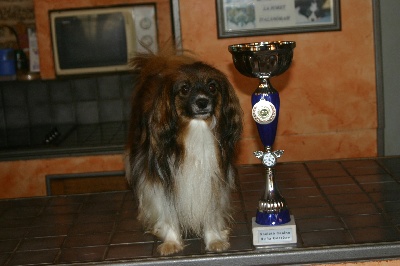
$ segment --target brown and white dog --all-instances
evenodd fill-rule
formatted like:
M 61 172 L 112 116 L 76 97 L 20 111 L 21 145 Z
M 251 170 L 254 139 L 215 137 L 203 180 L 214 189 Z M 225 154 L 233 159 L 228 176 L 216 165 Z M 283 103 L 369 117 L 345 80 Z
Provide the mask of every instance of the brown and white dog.
M 127 149 L 126 165 L 127 179 L 133 188 L 139 204 L 139 219 L 148 231 L 160 238 L 163 242 L 157 249 L 163 256 L 181 251 L 184 247 L 182 237 L 188 234 L 194 234 L 204 238 L 206 249 L 210 251 L 222 251 L 229 248 L 230 192 L 233 187 L 236 173 L 234 166 L 235 147 L 242 130 L 242 113 L 238 99 L 231 85 L 223 73 L 209 65 L 186 56 L 174 55 L 139 55 L 133 59 L 133 65 L 139 76 L 133 95 L 129 139 Z

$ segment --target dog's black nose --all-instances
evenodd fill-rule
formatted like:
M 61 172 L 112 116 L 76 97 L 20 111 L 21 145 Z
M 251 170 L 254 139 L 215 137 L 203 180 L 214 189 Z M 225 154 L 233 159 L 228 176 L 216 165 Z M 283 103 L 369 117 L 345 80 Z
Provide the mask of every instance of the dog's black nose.
M 209 104 L 209 100 L 204 98 L 199 98 L 201 99 L 197 99 L 196 102 L 195 102 L 198 107 L 198 108 L 203 109 L 207 108 L 208 104 Z

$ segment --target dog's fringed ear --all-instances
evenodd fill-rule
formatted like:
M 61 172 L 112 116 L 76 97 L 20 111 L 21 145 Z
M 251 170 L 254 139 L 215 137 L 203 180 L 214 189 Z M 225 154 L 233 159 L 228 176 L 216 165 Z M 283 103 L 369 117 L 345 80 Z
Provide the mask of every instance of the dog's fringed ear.
M 232 162 L 235 152 L 235 147 L 241 135 L 242 131 L 242 119 L 243 113 L 238 99 L 232 86 L 226 77 L 224 77 L 223 87 L 222 92 L 222 101 L 218 126 L 219 129 L 218 132 L 220 136 L 220 142 L 225 150 L 224 155 L 226 161 L 230 163 L 234 163 Z
M 169 79 L 161 76 L 157 77 L 160 79 L 157 83 L 159 87 L 157 89 L 158 93 L 152 96 L 154 97 L 153 105 L 149 114 L 148 132 L 150 137 L 150 141 L 151 149 L 154 153 L 152 158 L 154 167 L 162 181 L 170 185 L 172 179 L 170 159 L 174 157 L 174 153 L 177 146 L 176 140 L 177 128 L 177 116 L 174 105 L 172 88 L 173 84 L 170 84 Z
M 169 70 L 170 55 L 154 55 L 138 54 L 131 62 L 134 72 L 138 74 L 137 92 L 134 93 L 132 110 L 140 109 L 133 113 L 140 114 L 139 117 L 131 117 L 132 121 L 136 121 L 134 125 L 140 124 L 141 129 L 132 128 L 132 132 L 138 132 L 135 138 L 143 138 L 141 141 L 133 140 L 136 145 L 131 145 L 137 150 L 139 146 L 141 151 L 132 151 L 144 155 L 147 175 L 154 180 L 164 182 L 168 185 L 171 181 L 171 158 L 175 158 L 179 157 L 179 150 L 176 142 L 177 122 L 177 115 L 174 107 L 173 96 L 173 79 Z

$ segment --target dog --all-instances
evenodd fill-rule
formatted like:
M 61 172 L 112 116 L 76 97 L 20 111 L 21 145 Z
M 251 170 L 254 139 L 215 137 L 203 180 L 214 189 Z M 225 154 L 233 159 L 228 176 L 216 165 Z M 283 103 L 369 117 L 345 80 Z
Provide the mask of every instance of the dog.
M 295 0 L 295 7 L 297 11 L 298 14 L 297 19 L 298 22 L 315 22 L 325 16 L 324 3 L 325 5 L 326 0 Z
M 138 79 L 133 93 L 129 137 L 126 154 L 126 177 L 133 189 L 138 202 L 138 217 L 146 230 L 164 241 L 156 248 L 161 255 L 167 255 L 179 252 L 184 248 L 183 237 L 194 234 L 204 239 L 206 251 L 219 252 L 229 249 L 229 226 L 231 219 L 230 194 L 235 185 L 236 170 L 234 166 L 236 144 L 242 132 L 242 112 L 238 99 L 232 86 L 225 75 L 214 67 L 188 56 L 173 54 L 139 55 L 132 60 L 134 71 L 138 73 Z

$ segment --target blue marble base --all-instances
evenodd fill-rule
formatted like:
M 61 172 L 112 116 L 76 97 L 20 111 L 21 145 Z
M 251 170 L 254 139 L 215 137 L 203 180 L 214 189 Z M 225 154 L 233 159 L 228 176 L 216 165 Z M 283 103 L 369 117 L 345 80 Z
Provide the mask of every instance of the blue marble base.
M 291 221 L 289 209 L 285 209 L 276 214 L 264 212 L 257 211 L 256 216 L 256 223 L 260 225 L 280 225 L 285 224 Z

